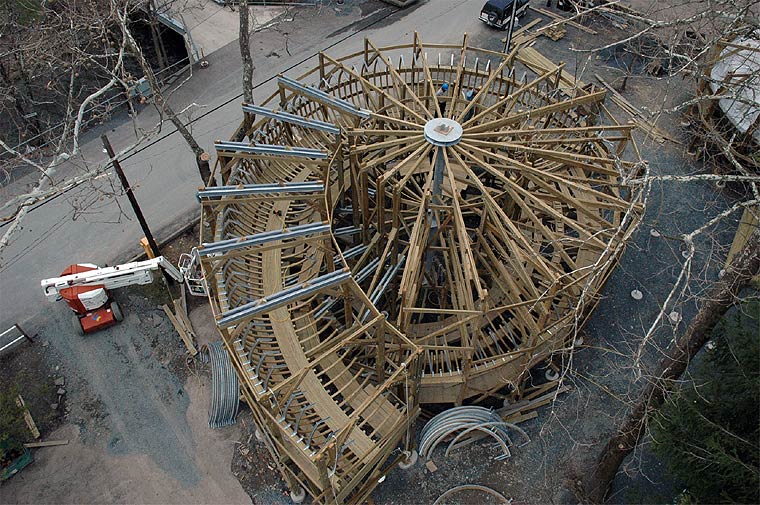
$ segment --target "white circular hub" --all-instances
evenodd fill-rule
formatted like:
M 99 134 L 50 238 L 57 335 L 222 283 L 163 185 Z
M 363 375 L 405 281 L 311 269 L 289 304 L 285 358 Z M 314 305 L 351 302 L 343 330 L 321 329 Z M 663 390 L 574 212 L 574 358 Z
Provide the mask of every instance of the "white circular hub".
M 456 145 L 461 139 L 463 131 L 462 126 L 457 122 L 451 119 L 445 118 L 436 118 L 427 122 L 424 127 L 424 134 L 427 141 L 436 146 L 443 147 Z

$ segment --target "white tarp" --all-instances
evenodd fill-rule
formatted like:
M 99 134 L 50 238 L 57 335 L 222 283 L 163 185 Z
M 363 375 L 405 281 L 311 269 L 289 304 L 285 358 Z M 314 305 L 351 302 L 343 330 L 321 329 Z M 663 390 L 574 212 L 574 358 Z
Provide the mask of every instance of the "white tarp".
M 758 119 L 760 115 L 760 34 L 756 32 L 752 37 L 740 37 L 734 40 L 733 44 L 747 47 L 742 49 L 732 46 L 726 47 L 721 54 L 721 58 L 713 67 L 710 75 L 711 79 L 710 87 L 714 94 L 727 95 L 731 96 L 719 99 L 719 106 L 726 116 L 741 134 L 745 134 Z M 760 127 L 752 133 L 753 140 L 760 145 Z

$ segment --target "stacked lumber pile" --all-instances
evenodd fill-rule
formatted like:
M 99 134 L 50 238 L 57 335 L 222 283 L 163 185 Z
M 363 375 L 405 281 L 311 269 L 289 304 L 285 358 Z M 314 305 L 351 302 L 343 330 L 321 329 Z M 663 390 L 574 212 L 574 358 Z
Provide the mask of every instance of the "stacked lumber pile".
M 539 36 L 539 31 L 531 32 L 529 30 L 541 23 L 541 19 L 535 19 L 524 26 L 514 31 L 512 39 L 512 47 L 526 44 Z M 501 42 L 506 45 L 506 38 L 502 38 Z
M 538 416 L 536 410 L 554 401 L 557 396 L 570 390 L 570 387 L 566 385 L 556 388 L 561 383 L 558 381 L 552 381 L 526 390 L 519 401 L 497 410 L 497 412 L 504 420 L 514 423 L 518 423 Z
M 552 24 L 546 27 L 547 28 L 540 33 L 554 41 L 560 40 L 562 38 L 567 34 L 566 30 L 561 24 L 557 25 Z
M 598 33 L 594 30 L 572 20 L 542 8 L 529 7 L 535 12 L 554 21 L 549 24 L 541 27 L 531 32 L 530 30 L 541 22 L 541 19 L 535 19 L 514 32 L 512 40 L 514 47 L 528 44 L 540 36 L 545 36 L 556 42 L 567 34 L 566 26 L 571 26 L 584 32 L 593 35 Z M 502 43 L 506 43 L 506 38 L 502 38 Z
M 544 56 L 538 51 L 530 47 L 523 47 L 519 51 L 522 62 L 533 71 L 540 75 L 544 74 L 552 69 L 556 68 L 556 64 Z M 562 87 L 577 87 L 582 88 L 586 85 L 575 78 L 573 74 L 563 69 L 561 72 L 560 83 Z

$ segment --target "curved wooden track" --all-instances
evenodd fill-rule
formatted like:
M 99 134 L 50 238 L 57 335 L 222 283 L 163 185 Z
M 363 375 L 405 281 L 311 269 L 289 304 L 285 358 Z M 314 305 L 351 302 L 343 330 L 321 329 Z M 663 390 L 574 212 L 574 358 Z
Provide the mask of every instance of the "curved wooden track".
M 410 428 L 422 403 L 459 403 L 508 387 L 519 389 L 527 370 L 567 345 L 588 315 L 638 215 L 638 196 L 620 184 L 642 168 L 629 125 L 618 125 L 603 106 L 604 92 L 576 82 L 566 71 L 527 47 L 504 54 L 468 47 L 466 35 L 461 45 L 424 44 L 415 36 L 413 43 L 377 49 L 369 40 L 361 52 L 337 59 L 321 53 L 318 67 L 297 79 L 279 77 L 279 91 L 259 106 L 243 106 L 253 120 L 251 130 L 238 132 L 245 142 L 218 142 L 216 172 L 225 185 L 199 190 L 205 224 L 198 251 L 217 324 L 241 378 L 242 389 L 290 486 L 301 485 L 319 502 L 358 501 L 369 494 L 395 454 L 414 445 Z M 450 118 L 463 128 L 453 145 L 441 147 L 425 136 L 424 125 L 437 125 L 437 118 Z M 437 94 L 445 81 L 449 91 Z

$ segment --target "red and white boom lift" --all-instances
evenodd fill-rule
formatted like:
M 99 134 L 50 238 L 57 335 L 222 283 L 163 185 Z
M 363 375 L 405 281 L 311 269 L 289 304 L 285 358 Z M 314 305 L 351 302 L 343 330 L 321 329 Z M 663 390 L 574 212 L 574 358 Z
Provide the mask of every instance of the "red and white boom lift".
M 75 315 L 72 321 L 76 332 L 81 335 L 99 330 L 112 325 L 123 319 L 120 307 L 113 299 L 109 290 L 126 286 L 148 284 L 153 281 L 152 272 L 161 268 L 170 276 L 178 282 L 182 282 L 183 278 L 179 271 L 162 256 L 156 258 L 109 267 L 100 268 L 96 265 L 86 263 L 71 265 L 64 270 L 59 277 L 41 280 L 41 285 L 48 300 L 54 302 L 64 299 Z

